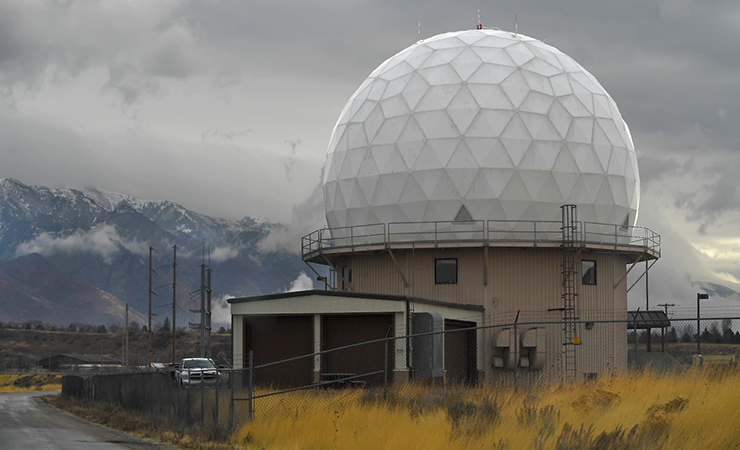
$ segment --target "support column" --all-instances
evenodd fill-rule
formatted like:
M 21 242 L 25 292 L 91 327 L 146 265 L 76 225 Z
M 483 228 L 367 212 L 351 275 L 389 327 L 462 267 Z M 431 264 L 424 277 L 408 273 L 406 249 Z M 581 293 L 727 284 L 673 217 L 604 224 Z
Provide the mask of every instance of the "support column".
M 243 325 L 244 321 L 244 317 L 241 315 L 232 315 L 232 333 L 233 349 L 232 348 L 233 355 L 233 369 L 243 369 L 245 361 L 243 345 L 245 336 L 245 330 Z

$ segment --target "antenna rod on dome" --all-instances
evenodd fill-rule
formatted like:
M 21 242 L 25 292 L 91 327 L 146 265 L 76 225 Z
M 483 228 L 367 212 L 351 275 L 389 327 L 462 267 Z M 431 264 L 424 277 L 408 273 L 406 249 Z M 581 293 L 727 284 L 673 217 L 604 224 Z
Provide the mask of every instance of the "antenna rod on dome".
M 421 23 L 419 19 L 418 26 L 418 41 L 421 41 L 421 36 L 420 38 L 421 30 Z
M 518 35 L 518 15 L 519 14 L 515 13 L 515 36 Z
M 482 30 L 482 25 L 480 17 L 480 9 L 478 9 L 477 12 L 477 16 L 478 20 L 476 29 L 480 30 L 481 28 Z

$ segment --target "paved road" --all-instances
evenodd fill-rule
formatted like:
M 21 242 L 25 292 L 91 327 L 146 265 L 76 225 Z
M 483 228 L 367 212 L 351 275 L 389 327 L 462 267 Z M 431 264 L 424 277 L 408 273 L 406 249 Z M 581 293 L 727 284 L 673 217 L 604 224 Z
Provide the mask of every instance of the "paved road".
M 13 393 L 11 394 L 0 394 L 0 450 L 131 450 L 167 450 L 168 447 L 156 445 L 117 431 L 91 423 L 54 409 L 40 401 L 36 397 L 49 393 Z

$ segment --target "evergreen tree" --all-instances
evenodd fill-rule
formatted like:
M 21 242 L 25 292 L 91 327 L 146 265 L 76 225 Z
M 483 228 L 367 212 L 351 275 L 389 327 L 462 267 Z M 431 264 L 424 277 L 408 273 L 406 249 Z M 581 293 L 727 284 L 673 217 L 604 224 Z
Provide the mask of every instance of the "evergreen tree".
M 675 327 L 671 327 L 669 331 L 666 334 L 666 341 L 670 343 L 674 343 L 678 342 L 678 338 L 677 333 Z
M 171 330 L 171 326 L 170 322 L 169 317 L 165 317 L 165 320 L 161 327 L 160 331 L 165 332 L 170 332 Z

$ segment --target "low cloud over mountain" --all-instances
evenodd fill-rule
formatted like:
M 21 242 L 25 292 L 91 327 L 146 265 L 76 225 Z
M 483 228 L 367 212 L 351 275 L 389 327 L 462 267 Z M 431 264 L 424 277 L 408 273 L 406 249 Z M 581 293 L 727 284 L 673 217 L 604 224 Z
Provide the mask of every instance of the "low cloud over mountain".
M 188 320 L 199 299 L 200 265 L 210 263 L 214 299 L 284 291 L 299 286 L 310 289 L 311 278 L 299 275 L 303 269 L 300 257 L 283 251 L 265 249 L 259 245 L 271 232 L 279 233 L 284 225 L 249 217 L 236 221 L 215 218 L 189 210 L 176 203 L 165 201 L 148 201 L 125 195 L 88 188 L 80 190 L 29 186 L 12 179 L 0 180 L 0 286 L 0 321 L 17 321 L 33 319 L 56 323 L 75 321 L 107 324 L 121 321 L 125 302 L 138 312 L 133 316 L 142 319 L 148 308 L 148 248 L 153 247 L 153 281 L 155 322 L 171 314 L 173 246 L 177 245 L 177 285 L 178 318 L 184 322 Z M 213 323 L 228 323 L 228 308 L 214 308 Z

